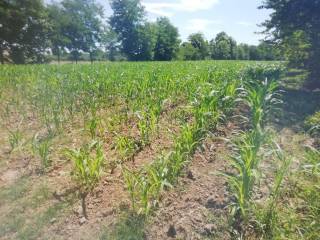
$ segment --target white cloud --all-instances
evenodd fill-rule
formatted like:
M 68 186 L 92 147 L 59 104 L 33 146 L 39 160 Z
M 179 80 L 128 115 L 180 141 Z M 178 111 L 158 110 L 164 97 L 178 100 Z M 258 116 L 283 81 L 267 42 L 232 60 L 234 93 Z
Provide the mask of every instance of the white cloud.
M 236 24 L 247 27 L 250 27 L 256 25 L 254 23 L 245 21 L 240 21 L 236 22 Z
M 195 18 L 188 20 L 185 24 L 185 25 L 180 28 L 180 32 L 183 40 L 186 40 L 187 38 L 190 34 L 199 32 L 204 34 L 205 37 L 209 40 L 213 38 L 217 33 L 222 31 L 223 23 L 222 21 L 218 20 L 212 20 L 201 18 Z
M 214 25 L 221 24 L 222 22 L 218 20 L 211 20 L 198 18 L 196 19 L 191 19 L 187 22 L 187 26 L 184 28 L 188 31 L 193 32 L 204 32 L 209 31 L 213 24 Z
M 150 2 L 147 0 L 142 1 L 142 3 L 145 7 L 148 12 L 158 15 L 168 16 L 169 17 L 175 14 L 173 13 L 178 11 L 191 12 L 195 12 L 203 10 L 206 10 L 211 8 L 219 2 L 219 0 L 171 0 L 170 2 L 164 1 L 166 2 L 160 1 L 162 2 Z

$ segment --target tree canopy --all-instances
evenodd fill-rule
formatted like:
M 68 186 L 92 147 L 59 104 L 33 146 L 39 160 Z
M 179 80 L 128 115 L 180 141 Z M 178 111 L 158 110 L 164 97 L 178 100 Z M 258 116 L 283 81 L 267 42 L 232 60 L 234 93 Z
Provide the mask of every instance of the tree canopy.
M 26 63 L 34 61 L 43 62 L 44 60 L 43 56 L 48 46 L 48 35 L 49 26 L 47 23 L 47 13 L 42 0 L 30 0 L 18 1 L 2 0 L 0 3 L 0 54 L 1 62 L 4 62 L 4 51 L 10 53 L 12 60 L 17 63 Z
M 165 17 L 162 17 L 157 19 L 156 26 L 156 42 L 154 52 L 154 58 L 155 60 L 164 61 L 168 61 L 172 60 L 175 56 L 178 50 L 180 41 L 179 40 L 179 34 L 177 28 L 175 27 L 171 24 L 169 19 Z
M 310 72 L 310 80 L 307 85 L 311 88 L 320 87 L 320 67 L 319 69 L 320 61 L 320 0 L 265 0 L 260 8 L 269 9 L 273 11 L 269 19 L 262 24 L 265 28 L 264 32 L 268 34 L 268 39 L 274 43 L 283 47 L 283 50 L 292 65 L 300 67 L 302 66 Z

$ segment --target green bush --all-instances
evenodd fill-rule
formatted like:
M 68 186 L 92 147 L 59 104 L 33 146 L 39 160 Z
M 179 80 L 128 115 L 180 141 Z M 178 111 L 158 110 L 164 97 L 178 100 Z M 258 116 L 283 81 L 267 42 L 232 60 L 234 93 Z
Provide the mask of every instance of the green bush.
M 311 131 L 311 133 L 320 134 L 320 111 L 319 111 L 314 114 L 306 118 L 305 122 L 304 123 L 306 129 Z

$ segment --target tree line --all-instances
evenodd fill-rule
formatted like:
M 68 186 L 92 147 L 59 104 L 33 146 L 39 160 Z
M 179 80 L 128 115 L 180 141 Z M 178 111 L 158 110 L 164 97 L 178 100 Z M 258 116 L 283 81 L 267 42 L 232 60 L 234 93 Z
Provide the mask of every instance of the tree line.
M 280 54 L 273 45 L 263 42 L 257 46 L 245 44 L 237 44 L 235 40 L 224 32 L 219 33 L 215 38 L 209 41 L 200 33 L 191 34 L 185 42 L 181 42 L 177 28 L 165 17 L 160 17 L 154 22 L 147 21 L 146 14 L 140 0 L 109 0 L 113 13 L 110 17 L 104 16 L 104 8 L 94 0 L 63 0 L 59 2 L 53 2 L 46 4 L 41 0 L 26 0 L 22 1 L 8 0 L 1 0 L 0 5 L 0 62 L 10 61 L 17 64 L 30 63 L 42 63 L 48 61 L 53 54 L 56 60 L 70 59 L 76 62 L 82 58 L 90 61 L 107 59 L 113 61 L 119 60 L 140 61 L 200 60 L 209 59 L 230 60 L 234 59 L 245 60 L 271 60 L 280 59 Z

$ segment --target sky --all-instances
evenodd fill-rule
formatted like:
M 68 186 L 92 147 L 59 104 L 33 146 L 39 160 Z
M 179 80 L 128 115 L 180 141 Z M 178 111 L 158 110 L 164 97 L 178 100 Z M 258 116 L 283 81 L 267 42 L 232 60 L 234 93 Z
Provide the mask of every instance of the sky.
M 256 25 L 258 25 L 268 18 L 270 13 L 266 10 L 261 10 L 257 9 L 261 4 L 262 0 L 141 0 L 142 5 L 144 6 L 147 13 L 147 18 L 151 21 L 155 21 L 157 17 L 164 16 L 168 17 L 170 20 L 178 29 L 182 40 L 186 40 L 191 33 L 202 32 L 207 39 L 210 40 L 219 32 L 224 31 L 235 39 L 239 43 L 244 43 L 257 45 L 260 39 L 263 39 L 263 35 L 255 33 L 264 30 Z M 96 0 L 104 6 L 106 18 L 113 13 L 108 3 L 108 0 Z

